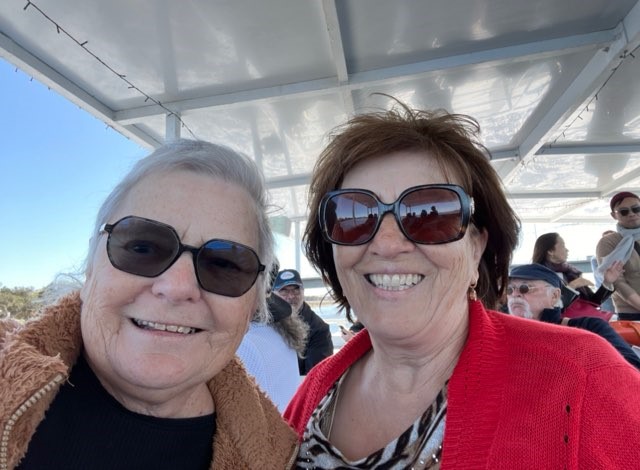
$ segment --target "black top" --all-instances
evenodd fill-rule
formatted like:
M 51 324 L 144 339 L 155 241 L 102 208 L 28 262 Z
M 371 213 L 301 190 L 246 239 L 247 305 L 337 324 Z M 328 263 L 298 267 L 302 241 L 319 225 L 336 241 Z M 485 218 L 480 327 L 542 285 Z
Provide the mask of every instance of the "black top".
M 638 369 L 640 369 L 640 359 L 622 337 L 603 319 L 594 317 L 581 317 L 568 319 L 568 326 L 580 328 L 597 334 L 605 339 L 630 363 Z M 558 307 L 550 309 L 544 309 L 539 320 L 550 323 L 560 324 L 562 320 L 561 314 L 562 310 Z
M 209 469 L 213 453 L 213 437 L 215 433 L 215 414 L 192 418 L 181 419 L 159 418 L 135 413 L 126 409 L 104 389 L 82 356 L 72 370 L 69 380 L 63 385 L 36 431 L 29 445 L 27 453 L 17 469 L 79 470 L 146 469 Z
M 303 354 L 304 358 L 299 358 L 299 371 L 301 375 L 306 375 L 312 367 L 327 357 L 333 355 L 333 345 L 331 333 L 329 325 L 319 316 L 314 312 L 306 302 L 304 302 L 299 314 L 304 321 L 309 325 L 309 333 L 306 347 Z

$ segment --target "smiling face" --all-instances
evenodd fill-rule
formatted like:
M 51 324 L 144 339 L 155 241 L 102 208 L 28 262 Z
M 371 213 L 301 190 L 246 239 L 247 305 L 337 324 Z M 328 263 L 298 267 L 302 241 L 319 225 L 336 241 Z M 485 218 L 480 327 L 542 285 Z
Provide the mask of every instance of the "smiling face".
M 466 326 L 468 306 L 467 301 L 468 288 L 478 278 L 478 264 L 486 243 L 486 234 L 471 227 L 460 241 L 436 245 L 421 245 L 408 240 L 400 230 L 392 214 L 385 214 L 378 231 L 372 240 L 364 245 L 354 246 L 332 245 L 338 278 L 350 305 L 361 321 L 366 324 L 372 338 L 386 338 L 393 341 L 415 338 L 414 344 L 425 344 L 425 336 L 436 348 L 439 335 L 443 340 Z M 440 169 L 429 156 L 419 152 L 400 152 L 369 159 L 358 164 L 347 173 L 341 187 L 372 190 L 384 203 L 392 203 L 407 188 L 419 185 L 449 182 Z
M 108 259 L 106 249 L 107 236 L 103 233 L 82 293 L 81 329 L 87 358 L 92 368 L 106 389 L 127 408 L 140 413 L 171 417 L 195 416 L 212 411 L 213 404 L 205 383 L 221 371 L 233 356 L 257 307 L 257 285 L 240 297 L 226 297 L 205 291 L 198 285 L 191 253 L 185 253 L 165 272 L 152 279 L 126 273 L 113 267 Z M 173 226 L 184 243 L 198 247 L 210 239 L 219 238 L 235 241 L 256 249 L 258 242 L 258 231 L 252 201 L 244 190 L 218 179 L 183 171 L 150 175 L 135 186 L 108 223 L 112 223 L 129 214 L 155 220 Z
M 640 227 L 640 213 L 634 213 L 632 209 L 640 207 L 640 200 L 632 197 L 628 197 L 619 202 L 614 208 L 614 210 L 611 214 L 614 219 L 623 227 L 628 229 L 632 229 Z M 624 212 L 627 215 L 623 215 Z
M 544 281 L 540 280 L 535 280 L 515 278 L 511 278 L 508 288 L 511 292 L 508 296 L 508 309 L 510 314 L 524 318 L 538 320 L 544 309 L 553 308 L 558 301 L 561 294 L 560 288 L 556 288 Z M 520 292 L 519 287 L 524 284 L 530 289 L 527 293 L 523 294 Z

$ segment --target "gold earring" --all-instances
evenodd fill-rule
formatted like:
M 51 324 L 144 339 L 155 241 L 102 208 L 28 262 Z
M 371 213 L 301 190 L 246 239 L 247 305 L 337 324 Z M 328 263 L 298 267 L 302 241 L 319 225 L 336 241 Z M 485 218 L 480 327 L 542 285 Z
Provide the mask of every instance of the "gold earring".
M 469 287 L 468 292 L 468 300 L 471 301 L 476 301 L 477 299 L 477 295 L 475 287 L 477 286 L 477 282 L 473 282 Z

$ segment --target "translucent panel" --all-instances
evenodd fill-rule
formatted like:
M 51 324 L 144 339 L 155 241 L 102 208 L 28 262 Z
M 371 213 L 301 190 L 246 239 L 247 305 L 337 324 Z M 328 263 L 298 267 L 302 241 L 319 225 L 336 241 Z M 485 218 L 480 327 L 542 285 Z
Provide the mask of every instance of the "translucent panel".
M 291 219 L 295 219 L 306 218 L 307 210 L 308 185 L 300 185 L 283 188 L 278 188 L 269 190 L 272 207 L 271 216 L 279 216 L 284 215 Z
M 577 67 L 583 66 L 588 61 L 588 54 L 573 54 L 551 59 L 528 60 L 515 62 L 510 61 L 489 67 L 482 65 L 459 68 L 425 74 L 416 79 L 399 79 L 395 83 L 376 87 L 375 90 L 367 88 L 353 94 L 356 102 L 364 109 L 375 107 L 387 108 L 393 103 L 385 97 L 371 96 L 372 91 L 379 91 L 395 97 L 414 107 L 424 109 L 434 109 L 441 108 L 452 112 L 470 115 L 479 121 L 481 129 L 481 141 L 489 148 L 508 147 L 516 144 L 515 138 L 528 119 L 548 96 L 553 87 L 564 84 L 573 78 Z
M 341 27 L 350 34 L 343 36 L 346 54 L 353 66 L 354 71 L 373 70 L 386 66 L 467 53 L 480 48 L 495 48 L 510 44 L 537 41 L 541 32 L 547 37 L 569 36 L 594 31 L 594 24 L 598 24 L 602 30 L 614 28 L 618 23 L 620 16 L 624 16 L 634 5 L 635 0 L 589 0 L 538 0 L 534 2 L 515 0 L 441 0 L 392 2 L 387 0 L 352 0 L 336 2 L 341 21 Z
M 596 93 L 588 97 L 578 108 L 559 128 L 550 141 L 558 143 L 576 142 L 603 143 L 614 143 L 640 140 L 640 82 L 637 78 L 640 74 L 640 62 L 632 55 L 628 55 L 618 67 L 614 69 L 605 86 L 598 89 Z
M 327 94 L 319 97 L 300 98 L 269 103 L 258 102 L 233 108 L 209 108 L 186 113 L 183 119 L 198 138 L 226 144 L 251 156 L 260 164 L 267 179 L 272 178 L 310 173 L 323 146 L 326 133 L 331 129 L 347 119 L 338 95 Z
M 569 251 L 568 261 L 581 261 L 588 260 L 595 255 L 595 248 L 604 231 L 614 229 L 614 224 L 611 222 L 593 222 L 587 223 L 583 222 L 561 223 L 527 223 L 523 224 L 521 234 L 520 243 L 513 256 L 512 264 L 523 264 L 530 263 L 532 257 L 536 239 L 543 234 L 553 232 L 558 233 L 563 239 Z
M 511 192 L 534 190 L 565 191 L 570 190 L 595 190 L 609 185 L 616 179 L 640 167 L 640 155 L 602 154 L 604 155 L 538 155 L 517 168 L 509 187 Z
M 518 199 L 510 199 L 511 205 L 521 219 L 525 221 L 536 221 L 540 222 L 544 221 L 553 220 L 558 217 L 591 202 L 594 198 L 580 198 L 564 199 L 560 198 L 530 199 Z

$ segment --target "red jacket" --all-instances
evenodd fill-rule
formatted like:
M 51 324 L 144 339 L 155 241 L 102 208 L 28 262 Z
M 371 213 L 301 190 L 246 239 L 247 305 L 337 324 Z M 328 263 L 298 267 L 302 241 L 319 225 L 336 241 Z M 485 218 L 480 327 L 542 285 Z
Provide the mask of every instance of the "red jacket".
M 468 338 L 448 385 L 448 402 L 441 469 L 508 469 L 525 468 L 548 469 L 629 469 L 640 467 L 640 374 L 608 343 L 596 335 L 573 328 L 560 327 L 485 310 L 480 302 L 470 302 Z M 284 415 L 301 438 L 312 412 L 334 383 L 348 368 L 372 347 L 368 332 L 363 330 L 337 353 L 314 368 L 295 394 Z

